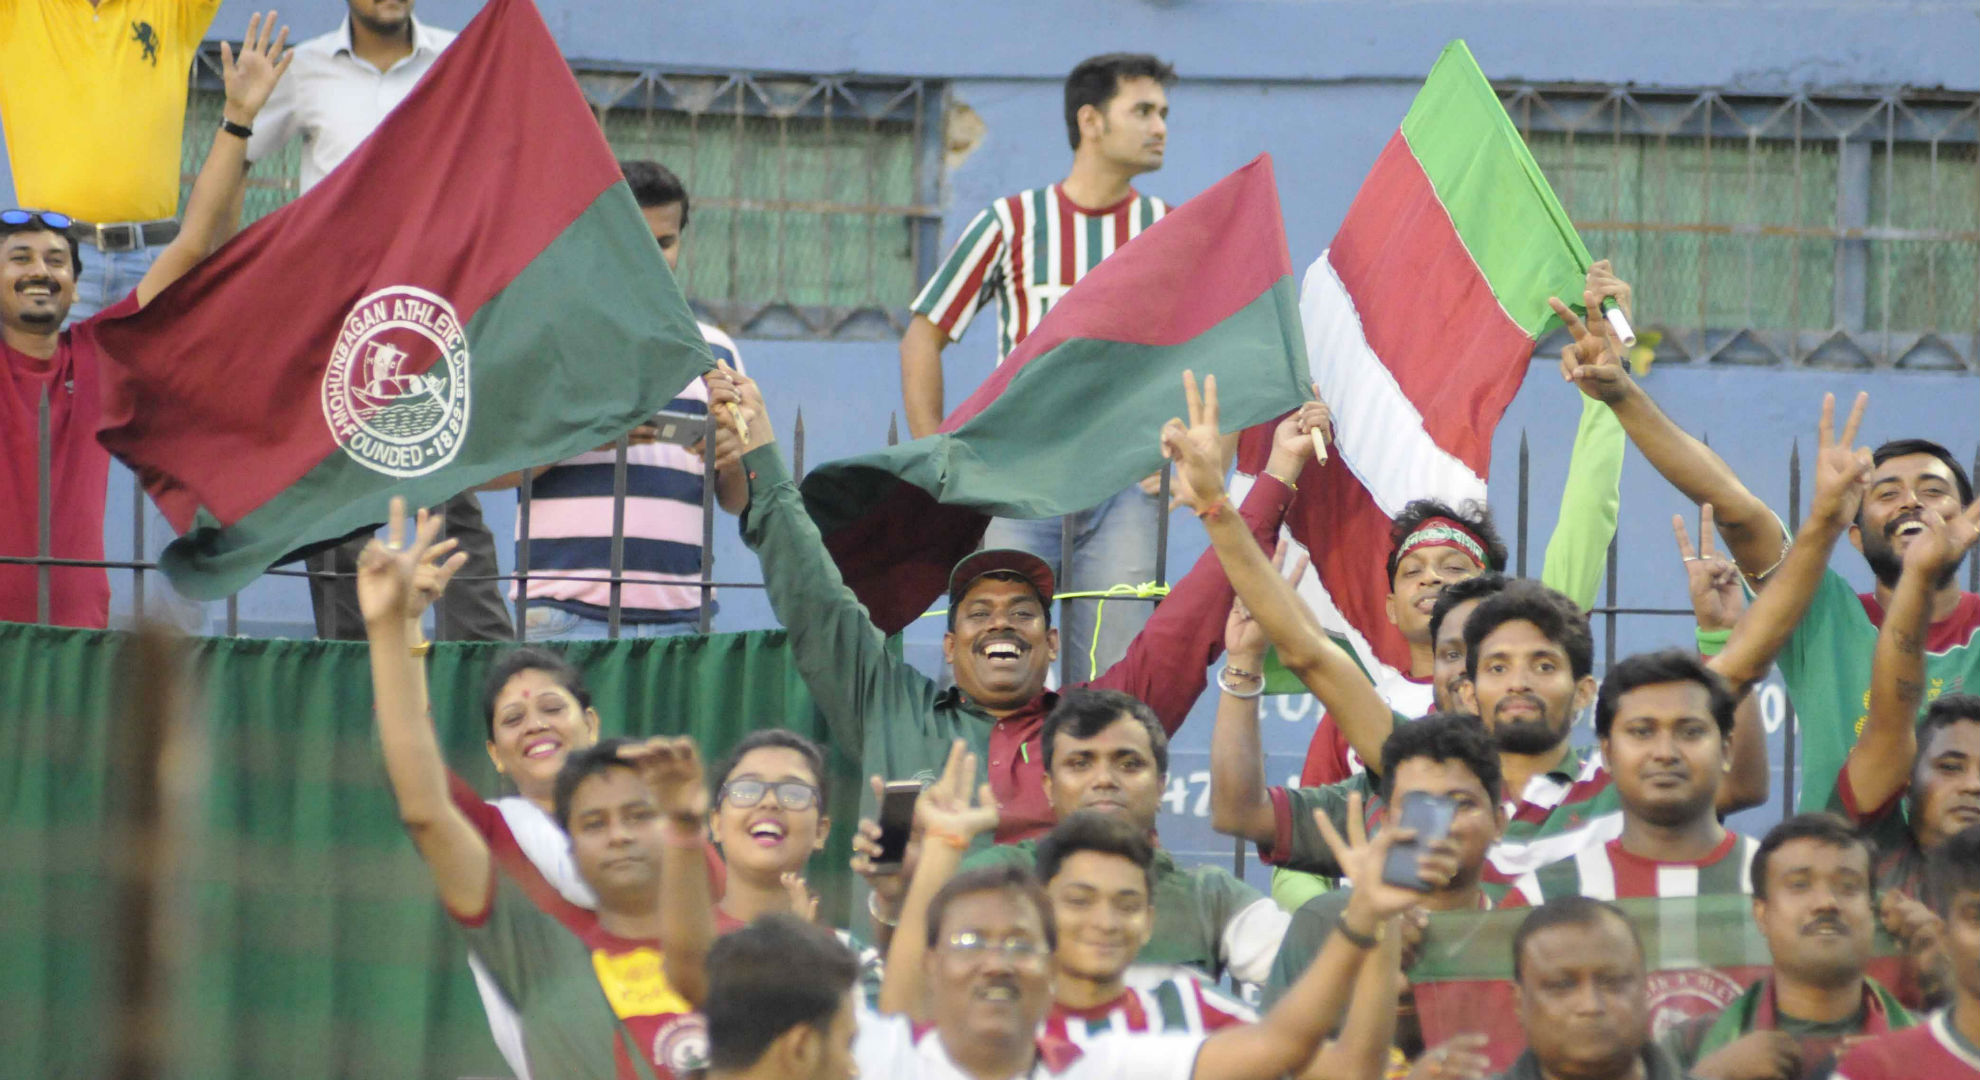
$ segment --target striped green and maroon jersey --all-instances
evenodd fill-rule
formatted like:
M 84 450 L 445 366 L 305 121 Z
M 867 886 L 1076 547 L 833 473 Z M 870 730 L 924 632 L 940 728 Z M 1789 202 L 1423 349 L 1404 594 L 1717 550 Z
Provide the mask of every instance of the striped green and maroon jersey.
M 1941 1010 L 1922 1025 L 1889 1033 L 1856 1046 L 1841 1058 L 1833 1075 L 1836 1080 L 1909 1080 L 1928 1077 L 1934 1080 L 1980 1080 L 1980 1049 L 1953 1027 L 1950 1010 Z
M 1688 898 L 1751 893 L 1751 862 L 1758 845 L 1753 839 L 1728 831 L 1720 844 L 1704 858 L 1694 861 L 1659 861 L 1625 851 L 1619 838 L 1583 848 L 1572 856 L 1518 878 L 1502 903 L 1503 907 L 1537 906 L 1555 898 L 1578 895 L 1603 900 Z
M 1145 986 L 1129 986 L 1114 1000 L 1089 1008 L 1075 1008 L 1055 1001 L 1043 1022 L 1042 1033 L 1080 1046 L 1107 1032 L 1142 1033 L 1165 1033 L 1205 1035 L 1236 1024 L 1256 1022 L 1256 1011 L 1230 998 L 1189 973 L 1179 973 Z
M 1169 211 L 1161 200 L 1133 191 L 1114 205 L 1098 209 L 1080 208 L 1054 184 L 999 199 L 973 217 L 945 261 L 915 299 L 911 310 L 930 319 L 953 341 L 958 342 L 986 298 L 994 294 L 998 302 L 998 359 L 1006 357 L 1082 276 Z

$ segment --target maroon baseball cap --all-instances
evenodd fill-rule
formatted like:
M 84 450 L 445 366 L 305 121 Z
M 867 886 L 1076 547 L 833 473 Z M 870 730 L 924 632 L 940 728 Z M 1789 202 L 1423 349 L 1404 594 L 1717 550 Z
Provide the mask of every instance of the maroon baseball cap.
M 975 580 L 987 574 L 1002 572 L 1016 574 L 1030 583 L 1038 593 L 1041 603 L 1048 607 L 1052 604 L 1055 590 L 1055 577 L 1049 565 L 1037 555 L 1017 549 L 985 549 L 973 553 L 957 563 L 950 576 L 949 595 L 951 606 L 959 604 Z

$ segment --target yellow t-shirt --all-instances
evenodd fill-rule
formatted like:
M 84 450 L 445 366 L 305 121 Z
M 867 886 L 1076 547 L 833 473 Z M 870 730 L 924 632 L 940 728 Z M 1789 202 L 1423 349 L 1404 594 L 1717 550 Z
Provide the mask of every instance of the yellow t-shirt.
M 93 223 L 165 219 L 177 215 L 181 165 L 181 143 L 191 63 L 221 0 L 104 0 L 94 9 L 88 0 L 0 0 L 0 121 L 20 206 L 58 211 Z

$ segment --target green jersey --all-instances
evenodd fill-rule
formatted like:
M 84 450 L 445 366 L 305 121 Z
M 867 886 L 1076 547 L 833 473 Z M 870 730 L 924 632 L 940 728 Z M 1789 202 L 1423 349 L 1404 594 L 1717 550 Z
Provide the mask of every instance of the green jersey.
M 1873 594 L 1856 594 L 1841 575 L 1832 570 L 1825 574 L 1808 609 L 1779 658 L 1779 667 L 1796 714 L 1802 760 L 1798 808 L 1804 812 L 1828 808 L 1838 776 L 1867 719 L 1872 662 L 1884 611 Z M 1963 592 L 1954 611 L 1928 628 L 1924 705 L 1941 695 L 1980 688 L 1980 648 L 1973 643 L 1975 629 L 1980 629 L 1980 595 Z

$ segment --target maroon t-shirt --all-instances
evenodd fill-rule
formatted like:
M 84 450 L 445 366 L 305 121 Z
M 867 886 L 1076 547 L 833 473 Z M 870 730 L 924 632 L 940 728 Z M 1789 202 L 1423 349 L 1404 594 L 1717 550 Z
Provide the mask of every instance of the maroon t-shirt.
M 49 393 L 50 421 L 51 556 L 96 561 L 104 558 L 103 536 L 109 455 L 96 439 L 101 413 L 100 353 L 95 330 L 102 321 L 136 312 L 138 305 L 134 295 L 60 333 L 55 357 L 43 361 L 0 343 L 0 518 L 0 556 L 36 556 L 39 546 L 39 405 L 44 388 Z M 103 568 L 58 567 L 50 569 L 50 622 L 57 625 L 103 629 L 108 623 L 109 581 Z M 26 564 L 0 564 L 0 622 L 37 622 L 37 572 Z

